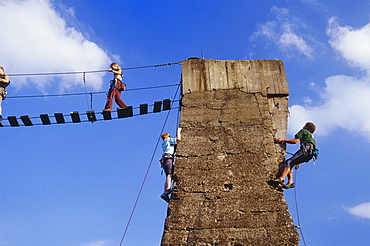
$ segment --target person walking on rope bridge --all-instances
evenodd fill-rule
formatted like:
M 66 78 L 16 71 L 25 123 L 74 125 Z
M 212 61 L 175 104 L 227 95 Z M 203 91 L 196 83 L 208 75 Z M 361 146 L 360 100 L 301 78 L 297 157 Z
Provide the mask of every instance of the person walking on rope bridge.
M 0 67 L 0 124 L 2 121 L 2 101 L 6 99 L 6 93 L 7 93 L 5 89 L 9 84 L 10 82 L 7 74 L 4 73 L 4 69 L 1 65 Z
M 169 196 L 171 192 L 171 187 L 172 177 L 174 169 L 174 163 L 175 145 L 179 142 L 181 141 L 181 128 L 177 128 L 177 134 L 176 138 L 172 138 L 169 133 L 162 133 L 161 137 L 163 141 L 162 146 L 163 152 L 161 162 L 162 168 L 163 168 L 165 172 L 166 178 L 164 185 L 164 191 L 162 195 L 160 197 L 168 203 L 170 199 Z
M 122 91 L 126 90 L 126 86 L 127 85 L 122 82 L 122 70 L 120 66 L 116 63 L 112 63 L 109 68 L 112 68 L 107 71 L 113 72 L 114 77 L 111 81 L 110 87 L 108 92 L 107 101 L 105 105 L 105 110 L 112 110 L 113 98 L 114 98 L 116 103 L 121 107 L 128 107 L 120 97 L 121 95 L 121 91 Z
M 311 122 L 307 122 L 303 128 L 296 134 L 294 139 L 281 139 L 279 138 L 274 141 L 280 143 L 297 144 L 300 140 L 300 148 L 292 157 L 288 159 L 283 162 L 280 168 L 279 175 L 278 173 L 279 178 L 274 179 L 269 182 L 280 184 L 285 188 L 294 188 L 295 186 L 293 179 L 293 168 L 298 169 L 301 163 L 310 161 L 314 156 L 315 160 L 318 156 L 318 151 L 316 148 L 316 141 L 313 135 L 317 127 Z M 284 186 L 284 181 L 287 176 L 289 181 Z

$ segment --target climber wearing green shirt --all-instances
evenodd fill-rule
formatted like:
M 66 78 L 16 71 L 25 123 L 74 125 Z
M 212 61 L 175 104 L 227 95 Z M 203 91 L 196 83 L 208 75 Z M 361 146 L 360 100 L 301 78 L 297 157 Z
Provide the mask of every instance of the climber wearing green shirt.
M 279 173 L 280 177 L 271 181 L 276 182 L 283 184 L 286 176 L 288 178 L 288 183 L 282 186 L 285 188 L 291 188 L 295 187 L 293 180 L 293 166 L 296 170 L 300 167 L 300 163 L 307 162 L 312 159 L 316 155 L 313 153 L 316 148 L 316 140 L 312 134 L 316 131 L 316 127 L 312 122 L 307 122 L 303 128 L 296 134 L 294 139 L 278 139 L 274 140 L 278 143 L 282 143 L 295 144 L 299 142 L 301 147 L 292 157 L 284 161 L 282 168 Z

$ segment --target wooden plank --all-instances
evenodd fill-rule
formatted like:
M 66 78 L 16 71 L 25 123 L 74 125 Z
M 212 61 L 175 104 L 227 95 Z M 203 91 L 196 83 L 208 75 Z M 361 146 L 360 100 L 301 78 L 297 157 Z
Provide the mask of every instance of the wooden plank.
M 97 119 L 94 111 L 86 111 L 86 114 L 89 121 L 92 122 L 97 121 Z
M 162 110 L 169 110 L 171 107 L 171 99 L 166 99 L 164 100 L 163 101 L 163 105 Z
M 20 118 L 25 126 L 33 126 L 33 124 L 30 118 L 28 117 L 30 116 L 21 116 Z
M 79 112 L 75 111 L 76 112 L 70 112 L 70 115 L 72 119 L 73 124 L 74 123 L 80 123 L 81 121 L 80 117 Z
M 155 103 L 154 101 L 153 113 L 160 112 L 161 110 L 162 105 L 162 101 L 156 101 Z
M 9 116 L 7 117 L 8 121 L 12 127 L 16 127 L 20 126 L 18 122 L 16 117 L 14 116 Z
M 51 125 L 51 122 L 49 116 L 46 114 L 40 114 L 40 118 L 42 122 L 43 125 Z
M 144 114 L 148 114 L 148 104 L 140 104 L 140 115 Z
M 60 124 L 64 124 L 65 122 L 65 121 L 64 117 L 62 113 L 55 113 L 54 116 L 56 120 L 57 123 Z
M 132 106 L 129 106 L 127 107 L 118 108 L 117 110 L 118 118 L 122 118 L 131 117 L 133 116 L 133 111 Z
M 112 118 L 111 114 L 111 110 L 107 109 L 103 110 L 102 112 L 104 120 L 111 120 Z

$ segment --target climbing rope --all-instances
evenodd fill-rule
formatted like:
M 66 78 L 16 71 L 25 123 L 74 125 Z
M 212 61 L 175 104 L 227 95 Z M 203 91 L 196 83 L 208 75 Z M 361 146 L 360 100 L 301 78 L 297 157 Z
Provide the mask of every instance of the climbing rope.
M 294 193 L 295 203 L 297 219 L 298 225 L 296 227 L 299 231 L 301 235 L 301 237 L 305 246 L 306 246 L 306 242 L 303 234 L 302 228 L 300 223 L 300 219 L 298 205 L 297 194 L 297 190 L 296 190 L 297 185 L 294 188 Z M 297 184 L 296 182 L 297 177 L 297 173 L 298 169 L 297 168 L 294 176 L 294 183 Z
M 306 246 L 306 242 L 304 236 L 300 222 L 299 210 L 298 206 L 297 191 L 297 185 L 294 188 L 294 196 L 296 212 L 298 225 L 296 225 L 296 227 L 299 231 L 301 235 L 301 237 L 305 246 Z M 297 179 L 298 168 L 296 171 L 294 175 L 294 183 L 297 184 L 296 179 Z M 287 154 L 294 155 L 293 153 L 287 152 L 286 152 Z
M 160 138 L 161 137 L 159 137 L 156 144 L 150 161 L 140 188 L 135 202 L 129 218 L 121 240 L 119 246 L 122 246 L 122 244 L 126 235 L 128 229 L 130 224 L 137 205 L 140 197 L 147 178 L 150 169 L 156 152 L 159 144 Z M 168 120 L 172 107 L 171 108 L 168 112 L 161 130 L 159 136 L 163 132 Z M 177 89 L 175 95 L 173 99 L 173 101 L 175 100 L 181 84 L 180 84 Z

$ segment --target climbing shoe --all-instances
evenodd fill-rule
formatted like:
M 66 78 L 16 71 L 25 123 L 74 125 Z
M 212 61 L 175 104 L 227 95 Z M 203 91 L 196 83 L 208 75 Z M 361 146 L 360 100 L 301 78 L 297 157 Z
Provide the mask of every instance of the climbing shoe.
M 291 183 L 289 184 L 289 183 L 282 186 L 286 189 L 293 188 L 295 187 L 295 183 Z
M 271 180 L 268 182 L 278 185 L 282 184 L 281 185 L 285 184 L 284 183 L 284 181 L 279 179 L 280 180 Z
M 171 189 L 164 191 L 163 193 L 160 197 L 168 203 L 169 203 L 170 199 L 169 196 L 172 191 Z
M 170 199 L 169 196 L 164 193 L 160 196 L 160 197 L 168 203 L 169 203 Z

